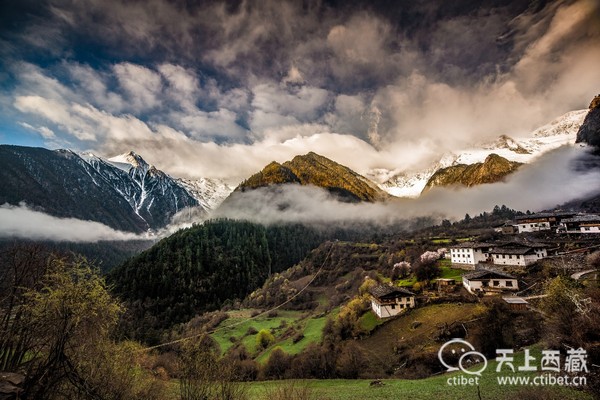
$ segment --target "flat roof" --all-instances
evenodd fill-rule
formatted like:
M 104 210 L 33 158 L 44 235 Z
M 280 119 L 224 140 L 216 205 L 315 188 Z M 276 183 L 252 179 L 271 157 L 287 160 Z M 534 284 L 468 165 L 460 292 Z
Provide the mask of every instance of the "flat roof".
M 495 248 L 490 251 L 491 254 L 498 254 L 519 255 L 524 255 L 531 252 L 534 252 L 533 248 L 524 246 L 520 247 L 505 247 Z
M 388 285 L 378 285 L 369 289 L 369 293 L 374 296 L 378 298 L 393 296 L 403 297 L 408 296 L 413 296 L 415 294 L 404 288 Z
M 511 304 L 528 304 L 528 302 L 524 299 L 520 297 L 503 297 L 503 299 L 506 303 Z
M 573 216 L 577 214 L 576 212 L 548 212 L 544 213 L 538 213 L 526 215 L 516 216 L 515 218 L 517 221 L 530 219 L 549 218 L 564 217 Z
M 492 247 L 495 245 L 491 244 L 482 242 L 464 242 L 450 247 L 451 249 L 454 248 L 483 248 Z
M 590 214 L 592 215 L 579 215 L 572 218 L 565 219 L 561 222 L 569 223 L 567 222 L 600 222 L 600 216 L 598 215 Z

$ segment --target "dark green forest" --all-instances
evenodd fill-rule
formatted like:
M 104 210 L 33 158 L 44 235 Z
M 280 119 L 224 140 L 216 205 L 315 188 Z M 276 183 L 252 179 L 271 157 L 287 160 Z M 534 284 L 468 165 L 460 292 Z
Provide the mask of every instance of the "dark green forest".
M 151 248 L 114 269 L 108 276 L 115 292 L 127 303 L 128 312 L 124 324 L 133 336 L 151 343 L 158 339 L 159 332 L 175 324 L 188 321 L 197 314 L 221 308 L 224 303 L 242 299 L 251 292 L 261 286 L 271 273 L 283 271 L 303 259 L 308 252 L 323 241 L 324 233 L 298 224 L 267 227 L 249 222 L 226 220 L 214 220 L 182 230 L 161 241 Z

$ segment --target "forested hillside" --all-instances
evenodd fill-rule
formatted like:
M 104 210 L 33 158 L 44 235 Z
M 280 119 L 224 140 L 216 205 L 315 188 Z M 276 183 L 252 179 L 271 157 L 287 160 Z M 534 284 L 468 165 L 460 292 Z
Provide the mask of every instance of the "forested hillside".
M 323 234 L 315 230 L 299 225 L 290 225 L 266 227 L 242 221 L 216 220 L 182 230 L 160 242 L 150 249 L 131 259 L 115 269 L 109 276 L 115 290 L 128 304 L 129 313 L 127 317 L 132 323 L 132 329 L 136 336 L 150 341 L 157 339 L 155 331 L 186 321 L 199 313 L 220 308 L 225 302 L 243 298 L 261 285 L 271 273 L 282 271 L 300 261 L 313 248 L 321 242 Z

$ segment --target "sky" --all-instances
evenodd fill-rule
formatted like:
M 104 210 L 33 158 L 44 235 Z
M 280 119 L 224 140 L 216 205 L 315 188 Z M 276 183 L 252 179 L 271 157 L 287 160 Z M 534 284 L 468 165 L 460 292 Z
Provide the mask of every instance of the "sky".
M 395 1 L 223 1 L 7 0 L 0 2 L 0 143 L 91 151 L 106 158 L 133 150 L 153 164 L 174 176 L 222 178 L 235 185 L 273 160 L 282 162 L 312 150 L 364 174 L 375 167 L 398 171 L 423 167 L 446 152 L 502 135 L 521 136 L 569 111 L 586 108 L 600 88 L 600 0 L 542 1 L 459 0 Z

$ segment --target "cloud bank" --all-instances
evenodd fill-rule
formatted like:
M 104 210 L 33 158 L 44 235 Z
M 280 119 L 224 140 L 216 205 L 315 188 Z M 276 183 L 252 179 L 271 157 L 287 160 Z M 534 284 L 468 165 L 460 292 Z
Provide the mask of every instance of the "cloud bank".
M 5 204 L 0 206 L 0 238 L 20 238 L 34 240 L 43 240 L 77 242 L 96 242 L 106 240 L 119 241 L 143 239 L 143 237 L 133 233 L 118 231 L 98 222 L 80 220 L 73 218 L 58 218 L 30 208 L 24 204 L 17 206 Z
M 571 200 L 600 193 L 597 183 L 600 182 L 600 158 L 589 153 L 589 149 L 576 147 L 564 147 L 542 156 L 535 164 L 524 166 L 503 182 L 466 188 L 435 188 L 419 199 L 398 199 L 383 203 L 341 203 L 321 188 L 295 185 L 262 188 L 242 193 L 237 191 L 217 212 L 215 216 L 249 220 L 264 223 L 290 222 L 323 223 L 355 222 L 360 223 L 372 222 L 384 225 L 404 222 L 416 217 L 435 216 L 442 218 L 461 219 L 466 213 L 473 214 L 491 210 L 495 205 L 506 205 L 513 209 L 538 211 L 554 207 Z

